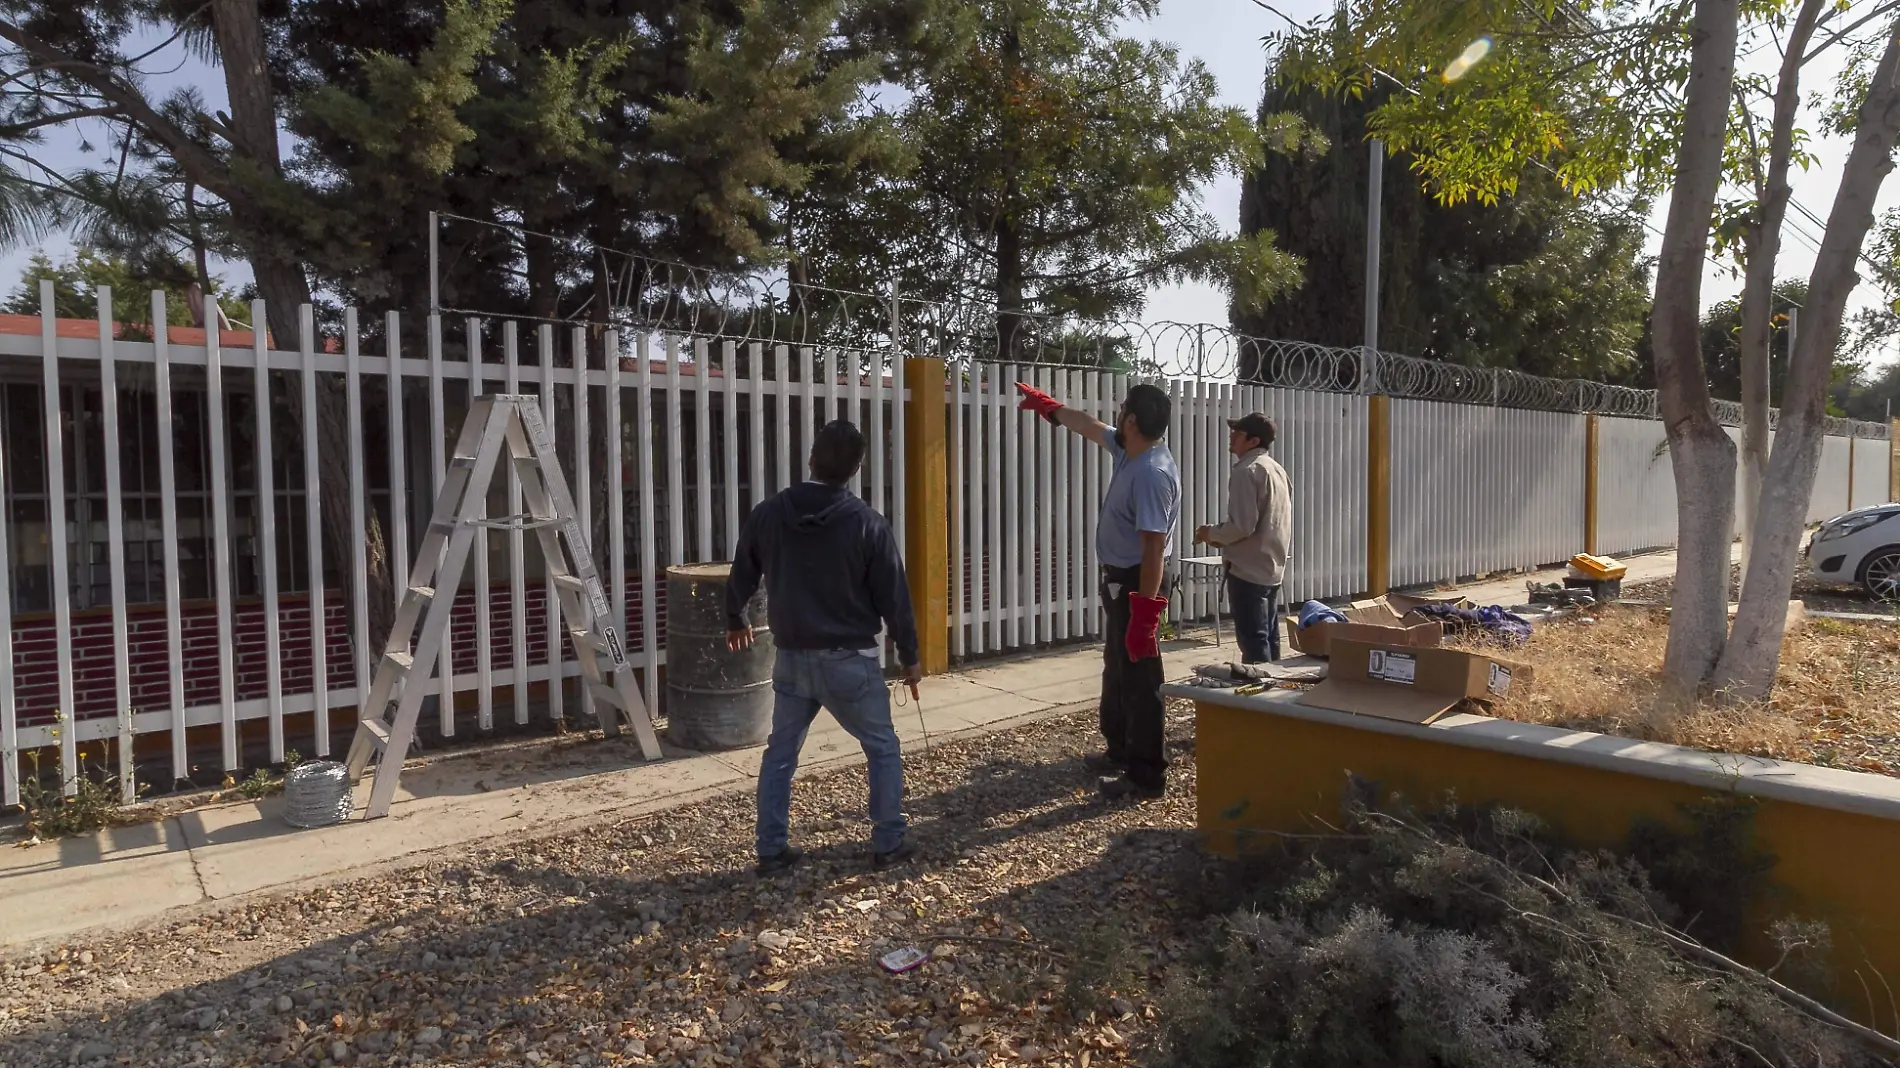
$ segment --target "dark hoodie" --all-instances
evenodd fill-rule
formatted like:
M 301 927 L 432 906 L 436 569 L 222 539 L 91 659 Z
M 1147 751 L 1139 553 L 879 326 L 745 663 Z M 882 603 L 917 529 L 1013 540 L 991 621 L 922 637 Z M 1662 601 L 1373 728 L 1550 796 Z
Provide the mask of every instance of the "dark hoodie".
M 765 579 L 768 620 L 776 647 L 795 650 L 863 650 L 877 647 L 881 620 L 888 631 L 904 666 L 918 662 L 918 642 L 903 564 L 889 523 L 847 488 L 805 481 L 754 507 L 742 530 L 727 591 L 726 607 L 729 630 L 745 627 L 743 609 Z

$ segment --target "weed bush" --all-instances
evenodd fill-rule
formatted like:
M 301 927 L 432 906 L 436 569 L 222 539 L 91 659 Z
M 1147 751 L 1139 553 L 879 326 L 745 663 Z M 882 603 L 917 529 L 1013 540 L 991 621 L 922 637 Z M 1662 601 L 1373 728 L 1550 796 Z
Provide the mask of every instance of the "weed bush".
M 121 815 L 122 793 L 118 777 L 89 762 L 82 747 L 79 754 L 79 773 L 73 780 L 74 793 L 67 797 L 56 781 L 50 784 L 42 772 L 37 750 L 27 752 L 28 769 L 20 784 L 20 807 L 24 815 L 24 831 L 28 838 L 51 839 L 92 833 L 118 823 Z
M 1669 924 L 1684 911 L 1658 891 L 1634 859 L 1560 848 L 1531 817 L 1509 810 L 1443 809 L 1426 816 L 1354 805 L 1339 833 L 1290 842 L 1246 881 L 1252 892 L 1217 919 L 1195 962 L 1167 991 L 1159 1062 L 1180 1068 L 1492 1068 L 1721 1068 L 1750 1065 L 1856 1066 L 1882 1064 L 1859 1040 L 1792 1007 L 1762 975 L 1716 966 L 1671 941 Z M 1791 953 L 1825 948 L 1825 933 L 1796 925 L 1781 933 Z M 1746 849 L 1731 819 L 1694 841 Z M 1642 844 L 1654 860 L 1665 837 L 1652 829 Z M 1728 861 L 1747 872 L 1760 864 L 1746 856 Z M 1690 860 L 1670 871 L 1671 880 L 1686 879 Z

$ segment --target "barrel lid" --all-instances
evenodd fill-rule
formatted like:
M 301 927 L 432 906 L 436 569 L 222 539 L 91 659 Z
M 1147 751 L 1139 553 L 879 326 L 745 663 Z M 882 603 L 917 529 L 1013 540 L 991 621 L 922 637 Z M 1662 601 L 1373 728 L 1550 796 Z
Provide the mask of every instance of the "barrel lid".
M 715 581 L 722 582 L 730 580 L 731 562 L 711 562 L 674 565 L 668 567 L 665 572 L 669 578 L 687 581 Z

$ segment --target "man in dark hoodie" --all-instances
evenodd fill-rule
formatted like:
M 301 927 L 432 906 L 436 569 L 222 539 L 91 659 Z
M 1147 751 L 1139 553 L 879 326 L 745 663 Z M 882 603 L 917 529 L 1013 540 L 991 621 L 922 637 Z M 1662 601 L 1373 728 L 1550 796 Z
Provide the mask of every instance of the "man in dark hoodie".
M 821 706 L 862 745 L 868 764 L 873 860 L 880 869 L 913 857 L 901 808 L 903 792 L 901 753 L 879 657 L 880 622 L 890 634 L 913 694 L 921 678 L 917 635 L 904 568 L 893 533 L 885 519 L 847 488 L 865 455 L 865 439 L 852 422 L 841 420 L 828 423 L 816 434 L 809 458 L 810 479 L 756 506 L 742 529 L 727 591 L 728 640 L 734 651 L 749 646 L 754 638 L 743 611 L 763 580 L 768 590 L 767 617 L 777 650 L 773 681 L 775 700 L 773 726 L 761 764 L 757 801 L 757 870 L 762 876 L 782 872 L 800 861 L 802 853 L 789 845 L 790 792 L 802 744 Z

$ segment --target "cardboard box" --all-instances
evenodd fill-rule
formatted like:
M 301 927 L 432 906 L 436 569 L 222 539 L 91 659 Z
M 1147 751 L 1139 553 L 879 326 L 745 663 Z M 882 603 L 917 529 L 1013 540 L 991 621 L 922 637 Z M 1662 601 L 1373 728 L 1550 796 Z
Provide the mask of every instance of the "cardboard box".
M 1466 700 L 1485 702 L 1507 695 L 1513 688 L 1531 684 L 1531 667 L 1485 654 L 1457 650 L 1368 643 L 1334 639 L 1328 680 L 1302 695 L 1299 702 L 1309 706 L 1421 724 L 1434 722 Z
M 1380 643 L 1421 648 L 1439 646 L 1443 636 L 1443 625 L 1435 621 L 1404 621 L 1403 616 L 1423 601 L 1407 598 L 1400 600 L 1407 605 L 1401 610 L 1390 596 L 1352 603 L 1341 611 L 1348 621 L 1320 623 L 1303 630 L 1299 627 L 1297 614 L 1287 616 L 1288 637 L 1291 648 L 1307 655 L 1326 658 L 1333 642 L 1344 640 L 1376 644 Z

